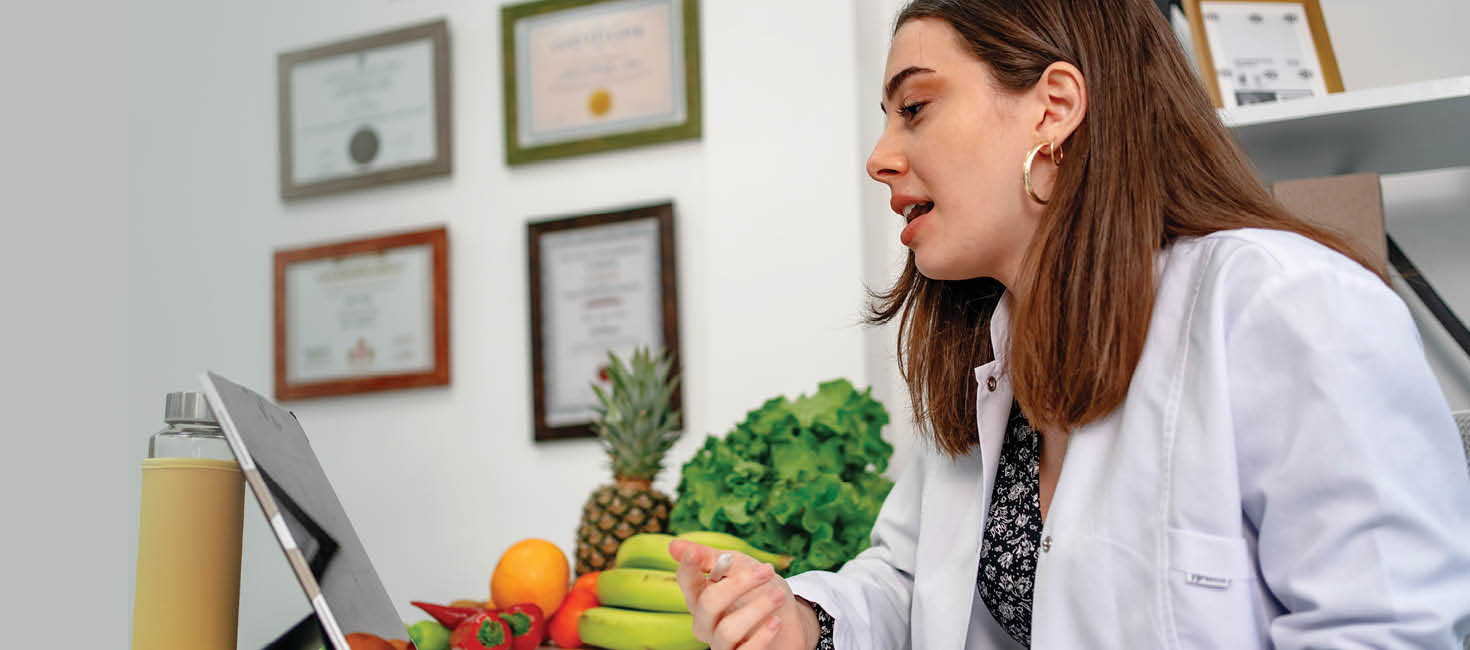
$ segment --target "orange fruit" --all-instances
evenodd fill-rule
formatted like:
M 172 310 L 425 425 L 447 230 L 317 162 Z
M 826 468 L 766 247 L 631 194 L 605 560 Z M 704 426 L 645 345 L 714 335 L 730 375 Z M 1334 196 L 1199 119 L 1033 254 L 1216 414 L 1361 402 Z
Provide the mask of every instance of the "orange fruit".
M 409 642 L 405 640 L 391 639 L 387 641 L 393 648 L 395 650 L 408 650 Z
M 520 541 L 510 547 L 501 557 L 492 575 L 490 584 L 492 601 L 501 608 L 521 603 L 535 603 L 545 614 L 555 612 L 568 592 L 570 573 L 570 567 L 565 555 L 557 546 L 546 540 L 533 538 Z
M 351 650 L 395 650 L 391 644 L 379 637 L 371 634 L 361 633 L 346 634 L 345 638 Z

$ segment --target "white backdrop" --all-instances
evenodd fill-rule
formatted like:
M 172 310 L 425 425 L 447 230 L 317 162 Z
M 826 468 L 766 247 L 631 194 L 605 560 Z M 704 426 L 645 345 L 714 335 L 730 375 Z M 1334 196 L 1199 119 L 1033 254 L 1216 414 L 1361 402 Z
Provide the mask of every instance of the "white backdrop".
M 862 329 L 857 327 L 862 265 L 858 203 L 861 160 L 856 139 L 854 9 L 828 3 L 702 2 L 704 133 L 702 140 L 510 168 L 504 161 L 498 5 L 478 2 L 272 2 L 239 6 L 156 0 L 133 17 L 139 79 L 131 126 L 150 146 L 137 150 L 130 248 L 134 256 L 129 344 L 139 361 L 130 368 L 129 466 L 142 456 L 145 436 L 158 426 L 162 393 L 190 387 L 205 366 L 265 391 L 271 384 L 270 250 L 444 222 L 450 230 L 452 387 L 291 402 L 405 619 L 419 619 L 408 599 L 486 598 L 490 573 L 501 550 L 525 536 L 548 538 L 570 552 L 583 499 L 610 476 L 594 442 L 531 443 L 525 239 L 526 220 L 672 199 L 675 204 L 687 433 L 658 484 L 672 494 L 678 469 L 708 433 L 722 433 L 768 396 L 813 391 L 818 382 L 839 376 L 867 383 Z M 453 177 L 284 204 L 276 197 L 275 53 L 443 16 L 450 20 L 455 154 Z M 241 647 L 256 647 L 307 611 L 254 510 L 248 512 L 241 617 Z

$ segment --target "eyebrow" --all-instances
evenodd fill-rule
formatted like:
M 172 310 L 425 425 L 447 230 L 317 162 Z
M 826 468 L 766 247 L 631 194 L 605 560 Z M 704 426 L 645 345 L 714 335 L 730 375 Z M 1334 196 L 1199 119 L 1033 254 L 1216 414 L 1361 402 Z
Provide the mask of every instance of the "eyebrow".
M 893 75 L 885 85 L 884 94 L 885 101 L 880 103 L 880 107 L 886 112 L 886 101 L 890 99 L 902 84 L 906 80 L 914 75 L 930 73 L 935 73 L 932 69 L 914 66 L 910 66 Z

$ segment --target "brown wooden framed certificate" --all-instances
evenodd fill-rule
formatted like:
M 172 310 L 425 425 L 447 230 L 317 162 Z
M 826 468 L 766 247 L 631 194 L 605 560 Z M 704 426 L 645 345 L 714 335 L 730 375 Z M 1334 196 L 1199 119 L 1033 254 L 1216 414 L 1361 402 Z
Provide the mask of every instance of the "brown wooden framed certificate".
M 1342 92 L 1342 82 L 1318 0 L 1185 0 L 1185 6 L 1201 76 L 1217 107 L 1229 109 L 1250 105 Z
M 450 382 L 449 353 L 448 243 L 446 229 L 442 228 L 279 251 L 274 256 L 275 393 L 278 400 L 286 400 L 445 384 Z
M 701 137 L 699 20 L 697 0 L 538 0 L 502 8 L 502 33 L 506 147 L 507 163 L 512 165 L 594 152 Z
M 626 360 L 637 346 L 664 347 L 674 359 L 675 371 L 680 366 L 673 205 L 666 203 L 637 208 L 528 223 L 534 432 L 536 441 L 593 436 L 590 424 L 596 399 L 591 384 L 606 381 L 604 370 L 610 350 Z M 681 406 L 681 389 L 676 388 L 672 405 Z
M 290 200 L 452 173 L 449 46 L 447 22 L 439 21 L 283 54 L 278 57 L 278 107 L 281 198 Z

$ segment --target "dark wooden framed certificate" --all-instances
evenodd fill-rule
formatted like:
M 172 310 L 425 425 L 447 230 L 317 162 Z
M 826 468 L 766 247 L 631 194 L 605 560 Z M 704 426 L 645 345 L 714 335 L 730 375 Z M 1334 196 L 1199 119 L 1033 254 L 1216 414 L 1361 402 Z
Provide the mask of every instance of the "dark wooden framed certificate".
M 274 256 L 275 391 L 277 400 L 285 400 L 450 384 L 448 253 L 447 230 L 440 228 L 294 249 L 278 250 Z
M 676 373 L 680 364 L 673 204 L 663 204 L 528 223 L 527 227 L 530 293 L 534 437 L 538 441 L 594 436 L 590 426 L 596 401 L 592 383 L 606 381 L 604 372 L 609 350 L 626 360 L 636 347 L 664 348 L 673 356 Z M 682 404 L 682 390 L 677 388 L 672 401 L 676 409 Z
M 452 173 L 449 40 L 447 22 L 438 21 L 283 54 L 278 56 L 278 97 L 280 197 L 291 200 Z

